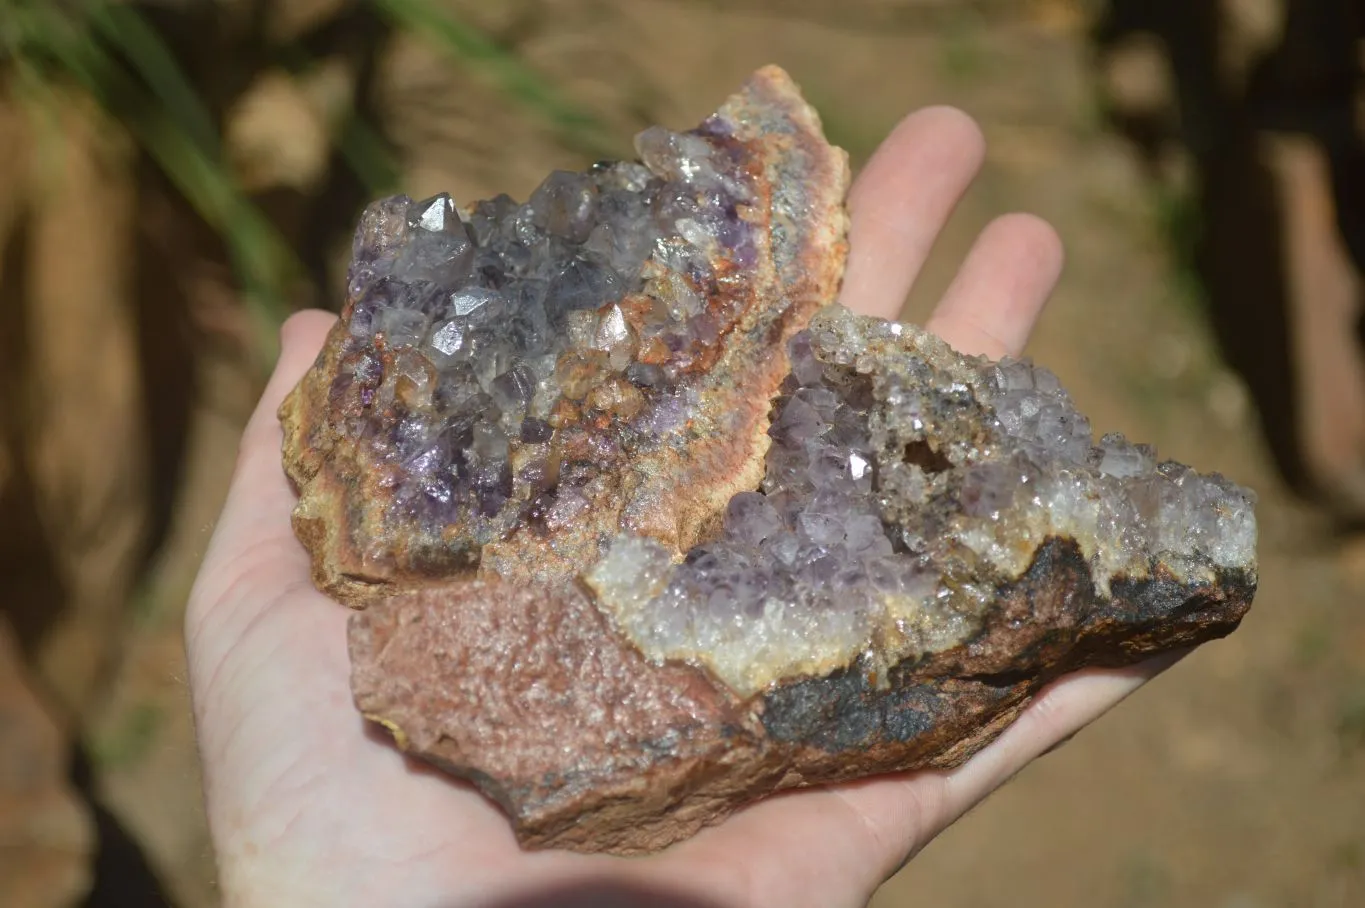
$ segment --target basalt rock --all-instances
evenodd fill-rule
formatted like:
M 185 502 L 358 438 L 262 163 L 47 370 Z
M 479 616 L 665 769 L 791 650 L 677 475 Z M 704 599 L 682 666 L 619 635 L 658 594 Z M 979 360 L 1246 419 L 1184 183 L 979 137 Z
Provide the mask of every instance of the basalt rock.
M 460 212 L 449 199 L 392 199 L 370 206 L 358 230 L 347 306 L 316 366 L 283 407 L 286 468 L 301 493 L 295 521 L 322 588 L 357 607 L 349 632 L 356 703 L 406 750 L 471 781 L 507 812 L 523 844 L 628 853 L 657 850 L 769 792 L 898 770 L 956 766 L 1001 732 L 1044 684 L 1079 667 L 1123 665 L 1230 633 L 1249 606 L 1256 584 L 1253 496 L 1219 476 L 1199 474 L 1113 434 L 1097 440 L 1052 374 L 1027 362 L 965 358 L 917 328 L 854 315 L 832 303 L 844 261 L 846 164 L 783 73 L 769 68 L 693 132 L 646 131 L 636 143 L 642 163 L 601 164 L 585 174 L 555 173 L 521 206 L 502 196 Z

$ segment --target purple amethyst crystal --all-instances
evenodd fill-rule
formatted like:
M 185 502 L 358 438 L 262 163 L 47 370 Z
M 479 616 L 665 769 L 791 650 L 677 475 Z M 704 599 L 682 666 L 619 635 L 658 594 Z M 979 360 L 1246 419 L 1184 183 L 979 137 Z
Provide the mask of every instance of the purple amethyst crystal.
M 655 660 L 680 659 L 704 665 L 734 690 L 750 694 L 783 679 L 826 673 L 859 661 L 870 670 L 912 660 L 960 644 L 980 629 L 998 587 L 1021 575 L 1048 537 L 1074 539 L 1089 562 L 1098 597 L 1108 597 L 1110 583 L 1168 574 L 1183 583 L 1207 582 L 1221 571 L 1251 571 L 1255 562 L 1254 495 L 1220 477 L 1157 461 L 1153 450 L 1108 434 L 1095 443 L 1088 425 L 1050 371 L 1014 359 L 996 363 L 961 356 L 916 328 L 853 315 L 831 306 L 790 342 L 792 369 L 775 404 L 762 489 L 731 499 L 721 535 L 673 565 L 665 549 L 646 539 L 622 535 L 586 577 L 600 600 L 641 650 Z
M 515 527 L 532 500 L 545 515 L 569 515 L 583 496 L 572 489 L 593 472 L 564 463 L 557 439 L 561 401 L 574 401 L 640 441 L 681 427 L 684 371 L 721 340 L 716 321 L 703 305 L 731 251 L 752 256 L 748 225 L 734 213 L 753 194 L 724 137 L 655 129 L 640 137 L 644 163 L 604 163 L 583 174 L 553 172 L 523 205 L 503 195 L 461 213 L 447 194 L 416 202 L 401 195 L 374 203 L 365 211 L 355 238 L 347 359 L 334 384 L 334 397 L 363 380 L 358 433 L 379 461 L 393 463 L 395 518 L 416 520 L 428 533 L 458 522 L 473 528 L 466 545 L 476 548 Z M 597 436 L 585 442 L 593 457 L 617 458 L 629 453 Z M 601 393 L 602 370 L 622 376 L 623 384 Z

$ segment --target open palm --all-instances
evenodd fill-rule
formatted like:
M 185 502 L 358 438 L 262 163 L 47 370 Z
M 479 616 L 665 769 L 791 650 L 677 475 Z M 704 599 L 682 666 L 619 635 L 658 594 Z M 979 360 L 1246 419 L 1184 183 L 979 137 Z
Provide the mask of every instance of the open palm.
M 290 530 L 293 495 L 281 467 L 277 406 L 314 360 L 333 316 L 309 311 L 286 323 L 279 365 L 244 435 L 232 487 L 193 592 L 187 616 L 187 643 L 208 810 L 226 906 L 402 906 L 406 908 L 551 905 L 858 906 L 916 850 L 1035 757 L 1108 709 L 1159 667 L 1073 676 L 1051 687 L 1006 734 L 956 772 L 895 776 L 772 797 L 653 857 L 637 859 L 520 850 L 503 815 L 472 788 L 407 759 L 360 717 L 350 701 L 345 609 L 311 587 L 308 556 Z M 841 301 L 858 312 L 895 315 L 944 223 L 980 166 L 984 145 L 977 127 L 959 111 L 933 107 L 904 119 L 871 160 L 851 191 L 851 251 Z M 1030 216 L 1009 215 L 985 228 L 927 326 L 960 350 L 994 356 L 1018 352 L 1061 271 L 1061 247 L 1051 227 Z

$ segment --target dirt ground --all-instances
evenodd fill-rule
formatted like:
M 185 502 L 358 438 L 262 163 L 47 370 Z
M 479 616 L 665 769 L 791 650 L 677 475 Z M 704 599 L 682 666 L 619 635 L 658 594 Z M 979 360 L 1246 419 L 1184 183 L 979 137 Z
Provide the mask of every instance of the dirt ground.
M 955 103 L 980 120 L 991 147 L 983 175 L 956 215 L 907 307 L 907 318 L 922 317 L 979 230 L 993 216 L 1017 209 L 1041 214 L 1057 226 L 1068 247 L 1068 267 L 1029 353 L 1058 373 L 1100 431 L 1118 430 L 1156 444 L 1161 453 L 1252 486 L 1261 494 L 1261 590 L 1241 631 L 1194 654 L 1057 752 L 1039 761 L 935 842 L 883 888 L 873 905 L 1264 908 L 1365 905 L 1365 539 L 1334 535 L 1327 521 L 1289 495 L 1272 469 L 1248 394 L 1219 359 L 1192 280 L 1171 249 L 1167 203 L 1146 179 L 1131 148 L 1104 127 L 1084 17 L 1076 3 L 866 4 L 867 15 L 835 16 L 814 2 L 774 16 L 750 5 L 624 0 L 618 3 L 569 3 L 522 46 L 531 62 L 608 119 L 622 154 L 637 112 L 678 127 L 694 121 L 759 65 L 775 61 L 790 70 L 823 113 L 830 137 L 862 160 L 901 115 L 924 104 Z M 213 869 L 200 806 L 180 639 L 180 612 L 231 471 L 237 433 L 249 411 L 259 379 L 228 345 L 206 354 L 172 529 L 129 613 L 124 657 L 85 734 L 99 796 L 137 839 L 175 904 L 195 908 L 216 903 Z M 416 40 L 390 63 L 391 120 L 412 195 L 448 188 L 463 198 L 505 190 L 524 196 L 547 169 L 581 162 L 511 114 L 482 113 L 460 92 L 461 80 Z M 476 138 L 423 121 L 423 98 L 447 97 L 484 128 Z M 489 155 L 490 134 L 513 142 Z M 892 7 L 922 10 L 887 18 Z

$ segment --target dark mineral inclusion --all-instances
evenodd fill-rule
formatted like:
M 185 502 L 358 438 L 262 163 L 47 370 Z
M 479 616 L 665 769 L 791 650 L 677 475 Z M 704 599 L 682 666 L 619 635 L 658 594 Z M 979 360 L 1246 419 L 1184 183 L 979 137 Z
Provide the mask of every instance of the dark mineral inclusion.
M 418 202 L 400 196 L 369 207 L 357 232 L 346 314 L 310 378 L 285 408 L 287 466 L 305 495 L 297 521 L 324 587 L 367 609 L 352 620 L 356 702 L 410 750 L 473 780 L 507 810 L 525 843 L 630 852 L 658 848 L 774 788 L 961 761 L 999 732 L 1045 681 L 1083 665 L 1116 665 L 1229 633 L 1249 606 L 1255 583 L 1253 495 L 1216 475 L 1201 475 L 1113 434 L 1097 440 L 1053 375 L 1026 362 L 963 357 L 915 327 L 855 316 L 832 302 L 842 264 L 844 165 L 783 73 L 769 68 L 696 131 L 647 130 L 636 140 L 641 163 L 600 164 L 584 174 L 554 173 L 521 205 L 503 195 L 461 212 L 446 195 Z

